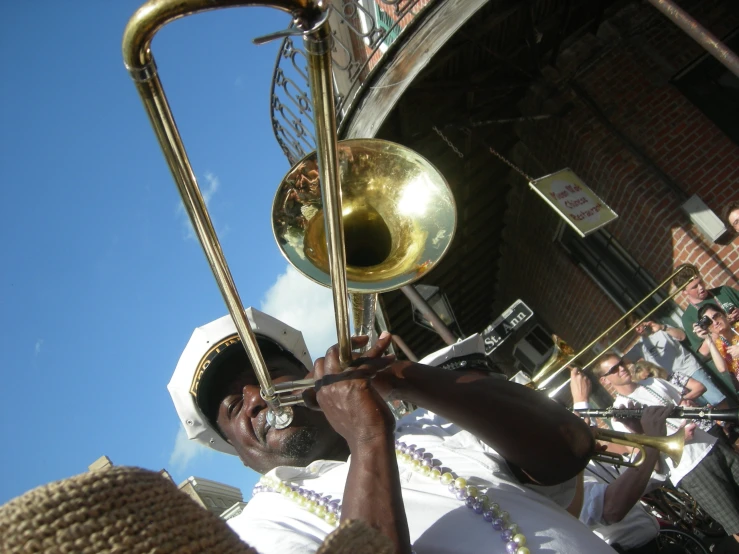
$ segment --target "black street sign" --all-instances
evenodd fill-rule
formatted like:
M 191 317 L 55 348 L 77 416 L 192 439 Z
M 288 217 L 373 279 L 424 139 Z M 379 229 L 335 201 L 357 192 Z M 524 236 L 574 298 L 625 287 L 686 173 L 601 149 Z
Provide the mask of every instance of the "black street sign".
M 512 334 L 516 328 L 533 316 L 532 310 L 521 300 L 518 300 L 499 317 L 490 324 L 482 333 L 485 346 L 486 355 L 490 354 Z

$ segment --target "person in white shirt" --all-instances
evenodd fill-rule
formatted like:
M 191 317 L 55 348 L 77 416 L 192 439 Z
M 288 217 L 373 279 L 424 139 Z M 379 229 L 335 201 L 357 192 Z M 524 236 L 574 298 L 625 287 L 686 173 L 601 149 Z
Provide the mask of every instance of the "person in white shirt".
M 312 376 L 317 379 L 315 398 L 306 398 L 309 404 L 317 403 L 322 412 L 295 406 L 293 424 L 280 431 L 266 424 L 267 405 L 229 316 L 197 329 L 181 356 L 169 387 L 179 415 L 190 438 L 221 451 L 237 454 L 245 464 L 264 475 L 243 513 L 228 522 L 251 545 L 262 553 L 312 553 L 340 520 L 361 519 L 391 538 L 398 552 L 465 554 L 479 551 L 524 554 L 537 551 L 605 553 L 613 550 L 565 511 L 574 496 L 575 476 L 583 469 L 595 448 L 592 434 L 583 420 L 531 389 L 474 371 L 450 371 L 382 356 L 392 337 L 386 334 L 347 371 L 341 372 L 336 346 L 314 363 Z M 254 309 L 245 310 L 275 383 L 305 377 L 310 362 L 300 333 Z M 385 399 L 401 399 L 424 408 L 395 423 L 387 406 Z M 366 343 L 366 338 L 354 338 L 355 347 Z
M 653 448 L 645 448 L 645 458 L 639 466 L 622 471 L 611 464 L 591 460 L 583 473 L 583 500 L 579 512 L 579 519 L 591 528 L 593 532 L 620 552 L 632 554 L 669 554 L 670 550 L 660 549 L 657 540 L 660 528 L 656 518 L 645 510 L 639 501 L 643 495 L 663 483 L 664 477 L 651 478 L 659 461 L 659 452 Z M 666 419 L 673 407 L 646 407 L 640 420 L 629 420 L 633 432 L 654 436 L 664 436 L 666 432 Z M 575 409 L 590 409 L 589 399 L 592 388 L 590 378 L 577 368 L 571 368 L 570 388 Z M 676 553 L 683 553 L 679 548 Z
M 739 456 L 731 448 L 691 423 L 686 426 L 684 420 L 669 418 L 667 422 L 667 432 L 672 434 L 682 427 L 686 427 L 686 441 L 681 461 L 677 466 L 669 459 L 663 459 L 669 471 L 669 478 L 673 485 L 682 487 L 699 503 L 704 510 L 722 525 L 728 534 L 733 536 L 739 543 Z M 593 370 L 604 386 L 610 386 L 616 393 L 613 407 L 623 407 L 632 402 L 647 406 L 679 406 L 682 402 L 681 392 L 669 382 L 654 377 L 635 384 L 621 357 L 611 351 L 600 357 Z M 614 427 L 629 431 L 623 424 L 615 422 Z
M 686 340 L 686 333 L 681 329 L 664 324 L 651 321 L 644 321 L 635 327 L 634 332 L 636 336 L 632 346 L 626 348 L 624 358 L 633 362 L 643 359 L 667 370 L 668 380 L 676 373 L 680 376 L 679 382 L 684 382 L 690 390 L 695 390 L 695 381 L 706 387 L 702 394 L 685 397 L 703 405 L 707 403 L 720 408 L 728 407 L 725 396 L 717 387 L 695 357 L 686 349 L 682 346 L 681 341 Z

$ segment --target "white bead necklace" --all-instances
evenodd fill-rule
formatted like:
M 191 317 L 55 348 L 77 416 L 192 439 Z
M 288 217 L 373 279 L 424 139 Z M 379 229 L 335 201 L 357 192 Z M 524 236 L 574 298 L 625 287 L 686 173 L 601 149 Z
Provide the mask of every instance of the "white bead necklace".
M 479 515 L 492 526 L 494 530 L 499 532 L 507 554 L 531 554 L 526 544 L 526 538 L 520 531 L 519 526 L 510 520 L 510 515 L 491 499 L 492 488 L 482 489 L 468 484 L 466 479 L 459 477 L 450 469 L 445 467 L 429 452 L 422 448 L 396 441 L 395 445 L 396 455 L 400 462 L 410 466 L 413 471 L 431 479 L 438 480 L 440 484 L 446 486 L 451 494 L 466 505 L 474 514 Z M 341 515 L 341 503 L 339 499 L 332 499 L 330 495 L 326 495 L 271 477 L 263 476 L 254 488 L 253 495 L 265 492 L 275 492 L 280 494 L 333 526 L 338 525 Z

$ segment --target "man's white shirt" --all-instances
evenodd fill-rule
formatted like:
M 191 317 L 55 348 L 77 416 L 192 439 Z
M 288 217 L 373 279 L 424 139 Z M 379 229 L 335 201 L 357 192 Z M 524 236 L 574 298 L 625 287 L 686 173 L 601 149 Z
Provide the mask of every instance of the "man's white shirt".
M 627 396 L 618 395 L 613 404 L 614 408 L 626 406 L 630 399 L 643 405 L 653 406 L 658 405 L 679 405 L 681 398 L 681 393 L 673 384 L 658 378 L 649 378 L 641 382 L 634 392 Z M 692 440 L 686 442 L 679 466 L 675 466 L 672 461 L 663 455 L 663 459 L 669 469 L 669 479 L 676 487 L 681 479 L 696 467 L 709 452 L 715 443 L 717 438 L 696 427 Z M 667 418 L 667 435 L 675 433 L 685 423 L 684 419 Z M 626 426 L 615 420 L 613 424 L 615 430 L 631 432 Z
M 417 411 L 399 421 L 396 437 L 404 442 L 424 449 L 473 485 L 483 488 L 490 487 L 489 497 L 511 514 L 511 520 L 519 525 L 532 552 L 542 551 L 568 553 L 585 552 L 596 554 L 614 551 L 584 525 L 565 511 L 573 497 L 575 480 L 553 487 L 524 486 L 515 479 L 504 461 L 494 451 L 471 434 L 429 412 Z M 451 553 L 505 552 L 505 543 L 489 523 L 458 500 L 439 481 L 415 473 L 407 465 L 399 464 L 403 498 L 413 549 L 417 554 L 432 553 Z M 313 553 L 333 528 L 323 520 L 277 493 L 260 493 L 251 500 L 241 514 L 227 522 L 242 538 L 262 554 L 279 553 Z M 317 461 L 306 468 L 279 467 L 267 474 L 339 500 L 343 497 L 349 462 Z

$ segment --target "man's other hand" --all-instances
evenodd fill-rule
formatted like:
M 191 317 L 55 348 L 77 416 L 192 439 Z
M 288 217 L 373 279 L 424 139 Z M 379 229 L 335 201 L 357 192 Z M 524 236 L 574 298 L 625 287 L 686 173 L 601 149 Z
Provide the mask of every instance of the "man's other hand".
M 643 409 L 640 421 L 644 434 L 659 437 L 666 435 L 666 420 L 670 413 L 674 410 L 674 406 L 648 406 Z
M 573 402 L 587 402 L 589 398 L 592 388 L 592 384 L 588 376 L 579 369 L 575 367 L 571 367 L 571 374 L 570 386 Z

